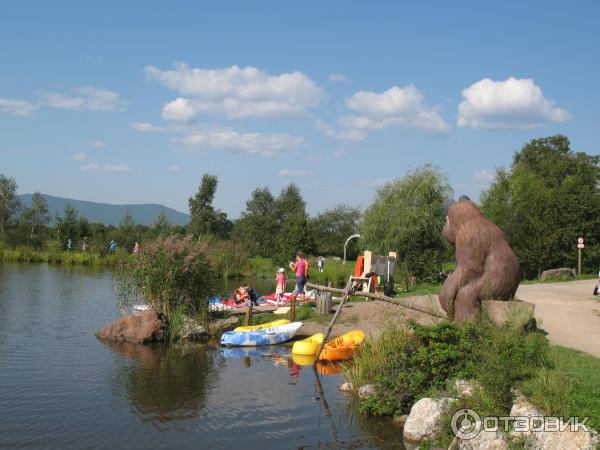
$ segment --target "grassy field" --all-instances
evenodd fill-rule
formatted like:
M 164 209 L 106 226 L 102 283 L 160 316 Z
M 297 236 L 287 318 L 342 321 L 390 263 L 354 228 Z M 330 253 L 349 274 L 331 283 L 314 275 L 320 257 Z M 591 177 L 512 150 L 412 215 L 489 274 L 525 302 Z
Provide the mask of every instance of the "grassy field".
M 98 254 L 89 252 L 77 252 L 36 250 L 29 247 L 18 247 L 13 249 L 4 249 L 0 250 L 0 261 L 26 263 L 35 263 L 40 262 L 71 265 L 102 266 L 114 266 L 132 256 L 119 249 L 115 254 L 108 256 L 102 256 Z

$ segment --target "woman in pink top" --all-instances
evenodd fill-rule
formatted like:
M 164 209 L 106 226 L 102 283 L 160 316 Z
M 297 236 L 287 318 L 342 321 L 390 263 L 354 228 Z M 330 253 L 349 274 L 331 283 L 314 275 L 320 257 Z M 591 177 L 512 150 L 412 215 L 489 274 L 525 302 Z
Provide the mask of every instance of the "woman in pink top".
M 290 263 L 290 268 L 295 272 L 296 280 L 296 288 L 298 295 L 304 296 L 304 287 L 306 283 L 307 279 L 308 271 L 308 263 L 304 257 L 303 252 L 299 251 L 296 257 L 296 261 Z

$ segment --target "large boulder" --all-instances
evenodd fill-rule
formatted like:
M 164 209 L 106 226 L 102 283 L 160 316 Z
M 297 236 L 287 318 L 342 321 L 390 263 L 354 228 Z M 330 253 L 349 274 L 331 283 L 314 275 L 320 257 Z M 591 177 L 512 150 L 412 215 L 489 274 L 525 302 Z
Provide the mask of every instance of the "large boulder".
M 529 402 L 529 400 L 517 391 L 515 397 L 509 416 L 520 417 L 535 418 L 534 426 L 540 430 L 533 432 L 529 429 L 522 431 L 518 431 L 516 426 L 510 434 L 515 437 L 526 436 L 528 443 L 532 448 L 547 450 L 561 449 L 576 450 L 591 450 L 596 449 L 599 443 L 599 436 L 594 430 L 581 428 L 576 429 L 569 426 L 563 426 L 564 430 L 560 431 L 561 425 L 556 424 L 556 420 L 544 416 L 542 412 Z M 562 420 L 558 421 L 563 424 Z M 553 421 L 551 425 L 550 420 Z
M 116 341 L 125 341 L 135 343 L 145 343 L 157 341 L 162 341 L 166 335 L 166 324 L 163 316 L 154 311 L 145 311 L 137 313 L 133 313 L 116 320 L 106 325 L 96 333 L 96 337 Z
M 444 412 L 447 408 L 449 404 L 454 399 L 446 398 L 438 399 L 424 398 L 415 403 L 412 407 L 403 429 L 403 436 L 406 441 L 415 443 L 434 438 L 438 432 L 438 422 Z
M 540 278 L 541 280 L 545 280 L 554 277 L 567 276 L 571 276 L 575 277 L 576 273 L 575 269 L 569 268 L 559 268 L 555 269 L 552 269 L 546 270 L 542 272 Z

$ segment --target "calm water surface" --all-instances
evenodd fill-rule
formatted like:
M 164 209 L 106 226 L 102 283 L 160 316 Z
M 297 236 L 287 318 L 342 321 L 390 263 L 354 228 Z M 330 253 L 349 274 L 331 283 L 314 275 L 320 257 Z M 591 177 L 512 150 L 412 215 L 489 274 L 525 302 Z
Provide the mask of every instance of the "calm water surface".
M 214 449 L 373 448 L 401 448 L 401 429 L 389 421 L 370 421 L 359 415 L 351 401 L 337 389 L 343 380 L 339 375 L 319 375 L 324 396 L 315 389 L 316 376 L 311 367 L 291 366 L 289 345 L 245 350 L 222 351 L 216 344 L 187 344 L 147 346 L 103 343 L 93 335 L 103 325 L 119 316 L 111 273 L 56 266 L 0 264 L 0 448 L 208 448 Z

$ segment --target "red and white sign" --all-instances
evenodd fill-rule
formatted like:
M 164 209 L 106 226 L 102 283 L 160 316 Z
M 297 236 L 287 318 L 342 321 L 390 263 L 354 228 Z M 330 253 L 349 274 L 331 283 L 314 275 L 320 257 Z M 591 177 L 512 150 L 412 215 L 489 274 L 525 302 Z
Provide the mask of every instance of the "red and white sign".
M 580 250 L 581 249 L 585 248 L 584 240 L 581 236 L 579 239 L 578 237 L 578 242 L 577 246 Z

